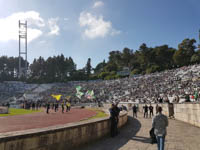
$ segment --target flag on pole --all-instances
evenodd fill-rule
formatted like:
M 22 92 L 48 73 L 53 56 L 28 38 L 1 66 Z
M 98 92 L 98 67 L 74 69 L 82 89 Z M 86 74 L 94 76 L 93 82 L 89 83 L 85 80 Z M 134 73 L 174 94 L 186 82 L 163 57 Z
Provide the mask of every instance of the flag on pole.
M 89 90 L 85 93 L 85 97 L 89 99 L 91 99 L 95 98 L 94 93 L 94 91 L 93 90 Z
M 196 91 L 194 96 L 196 101 L 198 98 L 198 92 Z
M 81 86 L 77 86 L 76 89 L 77 93 L 78 92 L 81 90 Z
M 59 101 L 62 95 L 56 95 L 52 94 L 51 96 L 57 100 L 58 101 Z
M 80 100 L 82 96 L 83 95 L 85 94 L 79 90 L 81 90 L 81 86 L 76 86 L 76 91 L 77 91 L 76 95 Z
M 79 91 L 77 91 L 76 95 L 80 100 L 82 96 L 83 94 L 84 96 L 84 93 Z

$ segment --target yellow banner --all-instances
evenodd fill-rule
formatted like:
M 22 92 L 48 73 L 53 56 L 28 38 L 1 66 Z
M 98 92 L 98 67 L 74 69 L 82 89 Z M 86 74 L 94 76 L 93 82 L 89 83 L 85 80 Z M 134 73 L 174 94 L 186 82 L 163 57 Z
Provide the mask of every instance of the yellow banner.
M 51 96 L 57 100 L 58 101 L 59 101 L 62 95 L 56 95 L 52 94 Z

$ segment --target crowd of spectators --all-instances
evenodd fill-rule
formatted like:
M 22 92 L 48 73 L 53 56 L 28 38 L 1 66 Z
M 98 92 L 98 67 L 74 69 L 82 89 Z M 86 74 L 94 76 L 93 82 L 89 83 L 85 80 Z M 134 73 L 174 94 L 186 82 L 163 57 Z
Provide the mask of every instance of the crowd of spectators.
M 64 95 L 64 97 L 70 95 L 73 102 L 77 102 L 81 101 L 82 102 L 94 102 L 102 101 L 100 102 L 120 101 L 125 102 L 148 103 L 155 103 L 170 102 L 179 103 L 187 101 L 188 102 L 194 101 L 198 101 L 200 97 L 200 76 L 199 72 L 200 68 L 200 65 L 194 65 L 180 68 L 172 70 L 167 70 L 163 72 L 150 74 L 146 75 L 139 75 L 120 79 L 112 80 L 83 81 L 77 82 L 79 81 L 58 84 L 51 89 L 43 93 L 48 100 L 49 96 L 52 92 Z M 84 96 L 80 99 L 76 97 L 76 86 L 80 86 L 82 87 L 81 91 L 85 94 L 87 90 L 94 90 L 95 99 L 88 99 Z
M 128 102 L 143 103 L 170 102 L 179 103 L 187 101 L 188 102 L 195 101 L 199 101 L 200 97 L 200 76 L 199 72 L 200 68 L 200 65 L 191 65 L 193 66 L 188 66 L 162 72 L 143 75 L 132 76 L 124 78 L 113 80 L 106 80 L 84 81 L 73 81 L 65 83 L 54 83 L 52 87 L 46 90 L 40 91 L 38 95 L 43 102 L 50 101 L 55 101 L 55 99 L 50 95 L 55 94 L 61 94 L 62 96 L 61 100 L 69 96 L 72 103 L 83 102 L 81 103 L 92 102 L 106 102 L 117 101 Z M 80 99 L 76 95 L 76 87 L 81 85 L 81 92 L 85 93 L 89 90 L 93 90 L 95 98 L 89 99 L 83 95 Z

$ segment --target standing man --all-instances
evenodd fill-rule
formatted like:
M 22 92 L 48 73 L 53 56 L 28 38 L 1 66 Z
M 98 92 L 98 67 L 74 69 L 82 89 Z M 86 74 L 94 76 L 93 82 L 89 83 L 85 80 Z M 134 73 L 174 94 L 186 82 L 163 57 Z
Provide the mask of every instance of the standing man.
M 158 108 L 159 108 L 158 104 L 156 104 L 156 115 L 158 112 Z
M 158 107 L 158 114 L 153 118 L 152 125 L 153 129 L 154 127 L 154 132 L 156 136 L 157 140 L 157 142 L 158 150 L 164 150 L 165 138 L 165 137 L 167 133 L 166 128 L 168 125 L 168 118 L 164 115 L 162 113 L 162 107 Z
M 144 108 L 144 118 L 148 118 L 148 106 L 146 105 L 142 108 Z
M 58 111 L 59 104 L 56 102 L 54 108 L 55 108 L 55 112 Z
M 117 123 L 116 121 L 117 125 L 116 126 L 116 134 L 119 134 L 118 130 L 117 126 L 118 128 L 119 116 L 120 112 L 120 108 L 118 106 L 118 102 L 117 102 L 114 107 L 115 115 Z
M 49 102 L 47 102 L 46 107 L 46 112 L 48 115 L 49 112 L 50 106 Z
M 114 109 L 115 105 L 113 104 L 112 104 L 110 109 L 109 110 L 110 114 L 110 118 L 111 124 L 110 129 L 111 137 L 117 136 L 116 135 L 117 123 L 115 111 L 115 107 Z
M 62 113 L 64 113 L 64 103 L 63 101 L 61 105 L 62 109 Z
M 150 119 L 152 115 L 152 118 L 154 114 L 153 113 L 153 107 L 150 103 L 149 109 L 150 113 Z
M 135 104 L 134 105 L 132 108 L 133 110 L 133 118 L 135 116 L 137 119 L 137 108 Z
M 71 105 L 69 101 L 67 101 L 66 104 L 66 112 L 70 111 Z

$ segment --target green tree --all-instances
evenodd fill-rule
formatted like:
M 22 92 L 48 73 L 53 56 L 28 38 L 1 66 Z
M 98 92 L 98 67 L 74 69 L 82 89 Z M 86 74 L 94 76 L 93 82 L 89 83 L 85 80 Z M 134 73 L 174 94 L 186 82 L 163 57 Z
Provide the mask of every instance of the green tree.
M 173 57 L 175 64 L 179 66 L 189 65 L 191 60 L 191 58 L 195 52 L 195 48 L 196 48 L 194 44 L 196 43 L 196 40 L 194 39 L 185 39 L 178 45 L 178 49 L 175 53 Z
M 92 67 L 91 64 L 91 60 L 92 59 L 88 58 L 87 63 L 85 68 L 87 77 L 88 77 L 88 79 L 91 74 Z

